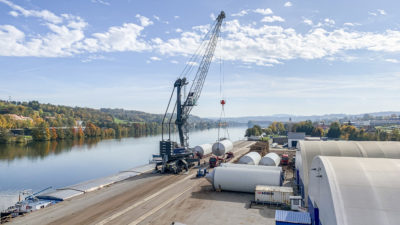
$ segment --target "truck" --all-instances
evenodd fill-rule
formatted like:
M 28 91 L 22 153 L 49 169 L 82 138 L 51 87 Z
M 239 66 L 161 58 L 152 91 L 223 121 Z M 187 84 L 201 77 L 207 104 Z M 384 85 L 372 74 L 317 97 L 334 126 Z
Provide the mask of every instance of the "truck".
M 229 162 L 232 158 L 233 160 L 234 156 L 233 152 L 228 152 L 227 154 L 226 152 L 226 156 L 227 157 L 223 158 L 216 156 L 214 156 L 210 157 L 209 161 L 209 165 L 211 169 L 212 168 L 219 166 L 222 163 Z
M 280 164 L 283 165 L 288 165 L 289 163 L 289 155 L 287 154 L 282 154 L 281 160 Z

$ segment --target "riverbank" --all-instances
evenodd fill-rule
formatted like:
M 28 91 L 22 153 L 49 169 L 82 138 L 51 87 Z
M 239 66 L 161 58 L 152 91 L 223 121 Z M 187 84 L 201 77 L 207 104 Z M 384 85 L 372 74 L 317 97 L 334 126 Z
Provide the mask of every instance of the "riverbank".
M 210 206 L 216 207 L 220 207 L 220 204 L 216 205 L 212 204 L 211 199 L 204 198 L 200 204 L 196 204 L 201 196 L 196 194 L 205 185 L 210 186 L 205 179 L 195 179 L 196 169 L 191 169 L 188 174 L 172 175 L 164 175 L 147 173 L 134 177 L 104 188 L 75 197 L 52 206 L 13 220 L 11 224 L 97 224 L 101 225 L 108 224 L 169 224 L 177 218 L 182 222 L 195 221 L 187 224 L 208 224 L 204 223 L 210 219 L 206 216 L 197 217 L 199 216 L 190 212 L 195 209 L 200 209 L 206 207 L 205 202 L 211 203 Z M 249 146 L 255 142 L 242 141 L 234 143 L 234 150 L 236 159 L 249 151 Z M 243 212 L 233 217 L 239 219 L 235 222 L 247 221 L 254 216 L 260 222 L 265 221 L 261 215 L 257 216 L 256 212 L 244 215 Z M 160 217 L 160 214 L 167 215 L 166 217 Z M 239 204 L 235 204 L 235 208 L 240 207 Z M 207 211 L 212 213 L 210 209 Z M 219 218 L 222 220 L 227 218 Z
M 155 135 L 136 138 L 109 139 L 105 140 L 95 141 L 84 140 L 73 143 L 67 141 L 59 142 L 33 142 L 26 145 L 4 145 L 0 147 L 0 180 L 5 181 L 0 183 L 0 210 L 4 209 L 18 201 L 18 192 L 28 189 L 36 192 L 50 186 L 56 189 L 69 186 L 98 178 L 110 176 L 128 168 L 133 168 L 148 163 L 151 159 L 153 154 L 159 154 L 159 142 L 161 139 L 161 135 Z M 208 129 L 210 130 L 192 131 L 190 138 L 190 145 L 195 146 L 201 144 L 215 142 L 218 135 L 218 129 Z M 245 127 L 237 127 L 229 130 L 231 140 L 235 141 L 243 139 Z M 177 135 L 171 137 L 177 139 Z

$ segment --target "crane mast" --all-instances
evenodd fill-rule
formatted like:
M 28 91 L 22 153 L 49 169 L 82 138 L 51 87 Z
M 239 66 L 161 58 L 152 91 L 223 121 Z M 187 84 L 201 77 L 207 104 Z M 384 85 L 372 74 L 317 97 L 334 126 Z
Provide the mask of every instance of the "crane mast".
M 189 91 L 187 95 L 182 96 L 183 90 L 189 83 L 185 74 L 192 70 L 185 68 L 180 78 L 175 81 L 174 86 L 162 123 L 162 140 L 160 143 L 160 156 L 163 160 L 163 171 L 166 163 L 179 158 L 184 159 L 184 163 L 191 160 L 186 154 L 188 153 L 181 152 L 181 154 L 174 154 L 172 151 L 178 148 L 185 150 L 189 147 L 188 140 L 189 139 L 188 132 L 188 121 L 190 113 L 194 106 L 196 106 L 198 100 L 201 94 L 202 89 L 209 70 L 210 65 L 213 58 L 218 39 L 220 35 L 221 26 L 225 15 L 224 11 L 221 11 L 211 29 L 206 35 L 199 49 L 204 50 L 204 54 L 201 56 L 201 60 L 198 65 L 199 65 L 193 80 Z M 169 136 L 168 140 L 164 140 L 164 127 L 166 123 L 166 119 L 168 112 L 175 90 L 176 90 L 176 102 L 167 124 Z M 175 123 L 177 127 L 179 136 L 179 145 L 175 142 L 171 141 L 171 121 L 175 111 L 176 108 L 176 118 Z M 193 57 L 199 57 L 198 53 L 195 53 Z
M 222 11 L 216 19 L 216 23 L 212 29 L 210 34 L 210 38 L 206 47 L 205 52 L 200 63 L 193 81 L 189 92 L 182 105 L 181 96 L 181 92 L 183 86 L 188 84 L 185 77 L 184 78 L 180 78 L 176 81 L 174 86 L 177 88 L 177 117 L 175 123 L 178 129 L 180 145 L 183 147 L 188 147 L 188 127 L 187 121 L 189 116 L 192 109 L 196 104 L 199 98 L 212 60 L 220 33 L 222 22 L 225 17 L 225 13 Z

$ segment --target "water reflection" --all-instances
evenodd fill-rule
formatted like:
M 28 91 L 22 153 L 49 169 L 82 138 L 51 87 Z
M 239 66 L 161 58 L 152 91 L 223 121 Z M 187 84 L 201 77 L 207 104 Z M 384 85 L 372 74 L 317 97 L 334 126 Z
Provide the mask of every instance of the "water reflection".
M 81 147 L 85 145 L 89 150 L 96 147 L 98 143 L 103 139 L 99 138 L 91 138 L 89 139 L 66 140 L 60 141 L 34 142 L 26 144 L 0 144 L 0 161 L 6 161 L 10 162 L 17 159 L 27 158 L 31 160 L 43 159 L 50 155 L 58 155 L 64 152 L 69 152 L 75 147 Z

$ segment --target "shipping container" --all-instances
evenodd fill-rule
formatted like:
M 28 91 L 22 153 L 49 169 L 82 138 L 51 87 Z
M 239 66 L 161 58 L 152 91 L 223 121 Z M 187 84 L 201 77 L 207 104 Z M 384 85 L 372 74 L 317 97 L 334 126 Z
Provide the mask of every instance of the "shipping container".
M 275 215 L 275 217 L 276 225 L 310 225 L 311 223 L 311 218 L 309 213 L 305 212 L 297 212 L 280 210 L 276 210 Z
M 255 191 L 255 202 L 258 203 L 279 204 L 290 206 L 290 196 L 293 196 L 293 188 L 289 187 L 274 186 L 258 185 L 257 184 Z

